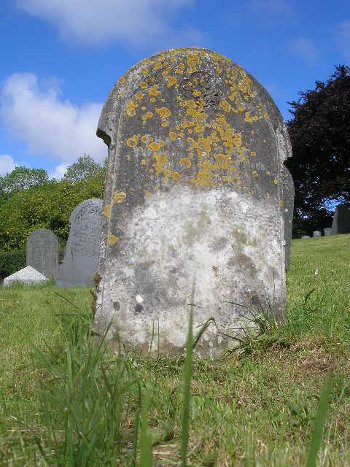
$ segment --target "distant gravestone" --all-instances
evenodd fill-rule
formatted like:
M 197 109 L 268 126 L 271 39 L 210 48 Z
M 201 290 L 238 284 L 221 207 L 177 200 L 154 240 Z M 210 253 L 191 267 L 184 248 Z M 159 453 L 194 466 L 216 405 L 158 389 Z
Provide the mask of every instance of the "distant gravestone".
M 48 278 L 30 266 L 26 266 L 26 267 L 5 278 L 3 282 L 3 286 L 9 286 L 16 283 L 29 286 L 42 284 L 48 281 Z
M 31 266 L 48 278 L 55 278 L 57 274 L 58 262 L 58 240 L 54 232 L 48 229 L 39 229 L 31 233 L 27 240 L 26 249 L 26 265 Z
M 94 276 L 97 271 L 100 246 L 100 241 L 102 222 L 102 200 L 98 199 L 89 199 L 79 204 L 72 213 L 70 219 L 70 230 L 65 252 L 63 263 L 59 267 L 57 282 L 57 287 L 91 286 L 93 283 Z
M 350 211 L 347 205 L 343 204 L 342 205 L 338 205 L 335 211 L 332 224 L 332 230 L 331 234 L 334 235 L 342 234 L 346 234 L 350 233 Z
M 317 230 L 315 231 L 313 231 L 313 237 L 317 238 L 322 236 L 322 232 Z
M 106 220 L 103 228 L 100 265 L 101 282 L 97 290 L 95 331 L 102 334 L 109 328 L 108 335 L 139 349 L 169 353 L 181 353 L 186 342 L 190 297 L 194 282 L 194 328 L 197 332 L 204 323 L 210 323 L 194 350 L 199 355 L 215 357 L 236 346 L 238 337 L 244 334 L 243 327 L 251 326 L 253 313 L 258 314 L 262 310 L 278 319 L 283 317 L 285 301 L 285 246 L 289 243 L 293 194 L 290 175 L 286 174 L 283 163 L 291 154 L 291 146 L 283 119 L 270 97 L 257 81 L 240 67 L 218 54 L 202 49 L 177 49 L 156 55 L 137 64 L 114 87 L 103 109 L 97 131 L 109 147 L 109 160 L 104 211 Z
M 330 236 L 332 231 L 332 229 L 330 228 L 325 228 L 323 229 L 324 235 L 325 236 Z
M 310 237 L 311 236 L 305 235 L 301 237 L 303 238 L 301 239 L 309 239 Z

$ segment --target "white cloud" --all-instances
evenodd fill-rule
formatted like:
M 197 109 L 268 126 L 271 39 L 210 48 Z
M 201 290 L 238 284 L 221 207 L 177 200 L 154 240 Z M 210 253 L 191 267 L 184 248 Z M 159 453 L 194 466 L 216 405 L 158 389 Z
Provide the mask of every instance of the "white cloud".
M 350 20 L 347 20 L 340 23 L 337 29 L 337 38 L 340 50 L 342 53 L 345 60 L 350 61 Z
M 85 153 L 89 154 L 98 161 L 102 161 L 106 157 L 107 149 L 103 142 L 95 134 L 97 125 L 102 106 L 102 103 L 89 103 L 79 107 L 61 98 L 57 82 L 40 83 L 37 77 L 30 73 L 9 75 L 2 88 L 2 101 L 0 110 L 2 119 L 5 127 L 12 136 L 26 144 L 29 153 L 48 156 L 52 159 L 62 163 L 70 163 Z
M 15 162 L 11 156 L 7 155 L 0 155 L 0 176 L 3 176 L 10 172 L 14 169 L 16 165 Z
M 290 45 L 290 50 L 297 56 L 303 60 L 306 65 L 311 66 L 315 65 L 318 59 L 319 55 L 317 48 L 314 44 L 309 38 L 303 36 L 295 39 Z
M 157 45 L 159 41 L 164 42 L 163 46 L 170 46 L 185 45 L 186 40 L 191 45 L 198 45 L 201 36 L 199 32 L 193 29 L 183 30 L 176 30 L 170 25 L 175 14 L 179 12 L 184 8 L 192 5 L 195 0 L 66 0 L 17 0 L 17 5 L 23 10 L 30 14 L 50 22 L 58 29 L 61 36 L 65 39 L 72 39 L 88 44 L 99 44 L 114 41 L 125 42 L 134 46 Z
M 49 173 L 49 177 L 52 178 L 59 180 L 63 177 L 65 173 L 68 166 L 68 164 L 63 163 L 58 165 L 57 165 L 52 172 Z

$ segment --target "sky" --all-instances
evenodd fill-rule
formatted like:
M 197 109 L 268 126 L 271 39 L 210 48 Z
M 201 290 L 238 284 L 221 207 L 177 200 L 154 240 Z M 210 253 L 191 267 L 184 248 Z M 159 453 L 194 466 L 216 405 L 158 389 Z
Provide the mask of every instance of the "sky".
M 142 59 L 166 49 L 180 47 L 205 47 L 224 55 L 247 70 L 268 90 L 286 121 L 291 118 L 289 102 L 299 100 L 299 92 L 314 88 L 315 81 L 326 81 L 339 64 L 350 64 L 350 2 L 346 0 L 93 0 L 0 0 L 0 177 L 19 166 L 46 169 L 51 177 L 61 178 L 68 166 L 84 154 L 89 154 L 100 163 L 107 157 L 107 147 L 95 134 L 102 106 L 114 84 L 126 71 Z

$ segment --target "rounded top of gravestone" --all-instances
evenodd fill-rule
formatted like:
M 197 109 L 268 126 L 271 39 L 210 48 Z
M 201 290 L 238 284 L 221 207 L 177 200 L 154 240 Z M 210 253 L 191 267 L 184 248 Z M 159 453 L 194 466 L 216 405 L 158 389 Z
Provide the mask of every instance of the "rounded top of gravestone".
M 77 205 L 71 214 L 70 218 L 70 222 L 71 224 L 75 222 L 76 220 L 82 216 L 95 215 L 100 215 L 102 214 L 102 210 L 103 200 L 96 198 L 93 198 L 86 200 Z
M 281 162 L 292 155 L 291 147 L 287 131 L 280 113 L 267 91 L 248 73 L 244 69 L 227 58 L 211 50 L 196 48 L 180 48 L 162 52 L 140 62 L 130 69 L 114 86 L 103 108 L 98 125 L 97 134 L 108 145 L 116 141 L 118 133 L 118 123 L 123 112 L 129 117 L 139 118 L 142 124 L 167 127 L 172 115 L 183 112 L 194 116 L 200 106 L 210 118 L 215 117 L 225 131 L 224 118 L 230 119 L 230 126 L 237 129 L 237 138 L 244 135 L 247 140 L 258 135 L 263 144 L 268 138 L 269 131 L 275 132 L 279 145 L 278 156 Z M 175 129 L 169 136 L 177 137 Z M 134 141 L 130 141 L 130 145 L 136 143 L 137 134 Z M 201 115 L 198 119 L 200 127 Z
M 37 237 L 41 237 L 50 238 L 50 240 L 54 241 L 58 241 L 57 238 L 57 237 L 54 232 L 49 229 L 45 228 L 41 228 L 43 229 L 38 229 L 32 232 L 31 233 L 28 237 L 27 242 L 29 242 L 36 239 Z

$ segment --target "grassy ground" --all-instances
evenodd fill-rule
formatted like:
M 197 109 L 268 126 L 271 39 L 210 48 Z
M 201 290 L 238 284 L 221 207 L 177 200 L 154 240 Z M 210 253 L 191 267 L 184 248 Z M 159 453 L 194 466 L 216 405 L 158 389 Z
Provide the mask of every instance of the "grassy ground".
M 132 465 L 136 458 L 136 437 L 138 433 L 140 410 L 140 400 L 148 399 L 148 434 L 152 440 L 154 465 L 179 465 L 182 423 L 183 379 L 184 360 L 161 357 L 156 361 L 135 354 L 122 361 L 100 350 L 102 357 L 98 360 L 87 339 L 91 297 L 90 290 L 58 290 L 52 286 L 31 289 L 16 287 L 0 290 L 0 360 L 1 368 L 0 391 L 0 465 Z M 293 241 L 291 263 L 288 275 L 288 320 L 284 326 L 270 329 L 258 338 L 245 341 L 241 354 L 234 354 L 218 362 L 194 361 L 191 388 L 189 456 L 189 465 L 244 466 L 254 465 L 285 466 L 305 465 L 310 447 L 310 440 L 322 386 L 328 374 L 332 374 L 332 388 L 327 419 L 318 464 L 335 466 L 350 465 L 350 299 L 349 288 L 350 266 L 350 236 L 343 236 Z

